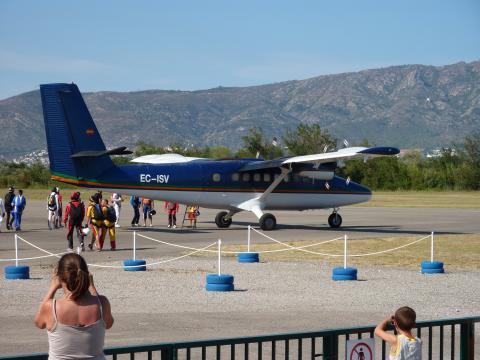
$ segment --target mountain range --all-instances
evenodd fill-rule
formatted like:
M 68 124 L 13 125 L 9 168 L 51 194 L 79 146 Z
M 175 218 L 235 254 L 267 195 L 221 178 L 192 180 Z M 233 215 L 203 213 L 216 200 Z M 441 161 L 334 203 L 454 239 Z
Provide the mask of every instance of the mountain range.
M 260 127 L 267 137 L 280 137 L 288 129 L 294 129 L 299 123 L 318 124 L 339 139 L 348 139 L 351 145 L 367 139 L 370 144 L 427 149 L 459 143 L 471 132 L 480 130 L 480 60 L 469 63 L 462 62 L 446 66 L 406 65 L 338 74 L 250 87 L 225 87 L 196 91 L 153 90 L 130 92 L 103 91 L 83 94 L 88 107 L 107 146 L 134 146 L 139 140 L 159 146 L 177 143 L 188 145 L 223 145 L 235 149 L 241 146 L 243 137 L 251 127 Z M 46 148 L 42 111 L 39 91 L 35 90 L 0 101 L 0 158 L 9 159 Z

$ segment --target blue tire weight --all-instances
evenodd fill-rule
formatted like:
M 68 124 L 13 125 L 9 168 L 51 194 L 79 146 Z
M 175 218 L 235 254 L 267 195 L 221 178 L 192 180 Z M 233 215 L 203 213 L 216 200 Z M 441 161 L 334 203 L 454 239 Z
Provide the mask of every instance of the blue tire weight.
M 217 284 L 230 285 L 234 283 L 234 279 L 233 275 L 225 274 L 217 275 L 219 274 L 207 274 L 206 279 L 206 283 L 209 284 Z
M 357 280 L 357 270 L 356 268 L 346 267 L 348 268 L 340 267 L 336 267 L 334 268 L 333 269 L 332 276 L 332 280 L 339 281 Z
M 421 273 L 426 274 L 439 274 L 444 273 L 444 269 L 443 268 L 441 269 L 426 269 L 422 268 L 421 271 Z
M 432 261 L 422 261 L 421 265 L 422 269 L 443 269 L 444 263 L 442 262 L 436 261 L 430 262 Z
M 336 275 L 343 275 L 350 276 L 357 275 L 357 270 L 356 268 L 346 267 L 348 268 L 340 267 L 337 267 L 333 268 L 333 274 Z
M 29 279 L 29 266 L 24 265 L 21 265 L 17 266 L 6 266 L 4 270 L 5 272 L 5 279 L 9 280 L 24 279 Z
M 440 274 L 444 273 L 444 263 L 439 261 L 422 261 L 421 264 L 421 273 L 424 274 Z
M 234 285 L 232 284 L 223 284 L 211 283 L 207 283 L 206 286 L 206 290 L 209 291 L 225 292 L 230 291 L 234 291 Z
M 123 261 L 124 269 L 126 271 L 146 271 L 146 262 L 145 260 L 133 259 L 128 259 Z
M 332 275 L 332 280 L 339 281 L 357 280 L 357 276 L 355 275 Z
M 238 262 L 241 263 L 258 263 L 259 261 L 259 253 L 255 252 L 242 252 L 238 254 Z

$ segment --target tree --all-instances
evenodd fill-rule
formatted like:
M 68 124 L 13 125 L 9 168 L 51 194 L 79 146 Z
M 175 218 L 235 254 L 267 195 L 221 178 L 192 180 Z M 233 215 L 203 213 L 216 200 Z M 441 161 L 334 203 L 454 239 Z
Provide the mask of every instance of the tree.
M 268 142 L 260 128 L 250 128 L 248 135 L 242 137 L 244 145 L 243 149 L 239 150 L 237 153 L 237 157 L 257 157 L 257 152 L 261 158 L 267 159 L 271 159 L 279 157 L 283 155 L 282 149 L 272 142 Z
M 138 157 L 145 155 L 158 154 L 162 154 L 166 152 L 166 150 L 162 147 L 155 147 L 154 145 L 146 143 L 142 141 L 139 141 L 136 146 L 136 148 L 134 154 L 137 158 Z
M 458 175 L 461 186 L 463 188 L 471 190 L 480 190 L 480 132 L 475 132 L 465 138 L 462 151 L 460 152 L 460 156 L 463 161 L 458 170 Z
M 322 131 L 320 125 L 316 124 L 311 125 L 305 124 L 299 124 L 295 131 L 288 130 L 283 138 L 283 141 L 288 148 L 290 153 L 293 155 L 301 155 L 323 153 L 325 149 L 330 150 L 334 150 L 336 146 L 336 140 L 329 134 L 327 130 Z

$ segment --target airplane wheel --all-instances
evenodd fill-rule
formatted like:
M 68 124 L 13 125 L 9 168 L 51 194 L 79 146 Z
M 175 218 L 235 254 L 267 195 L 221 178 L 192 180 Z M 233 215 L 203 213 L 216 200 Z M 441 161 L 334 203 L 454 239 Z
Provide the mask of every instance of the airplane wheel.
M 342 222 L 342 217 L 337 213 L 332 213 L 328 218 L 328 223 L 330 227 L 334 228 L 338 228 L 341 226 Z
M 228 219 L 229 220 L 225 219 L 225 218 L 228 213 L 224 211 L 217 213 L 215 220 L 216 225 L 220 228 L 227 228 L 231 225 L 232 221 L 232 218 Z
M 274 215 L 267 213 L 260 218 L 259 223 L 262 230 L 266 231 L 270 231 L 275 229 L 276 227 L 276 219 Z

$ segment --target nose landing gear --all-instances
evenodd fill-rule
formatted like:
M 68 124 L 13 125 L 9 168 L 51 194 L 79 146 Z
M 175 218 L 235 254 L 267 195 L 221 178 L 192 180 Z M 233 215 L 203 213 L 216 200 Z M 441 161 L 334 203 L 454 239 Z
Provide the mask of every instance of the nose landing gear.
M 338 214 L 336 210 L 334 210 L 332 214 L 328 217 L 328 223 L 331 228 L 338 228 L 341 226 L 342 222 L 342 217 Z

